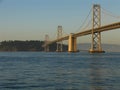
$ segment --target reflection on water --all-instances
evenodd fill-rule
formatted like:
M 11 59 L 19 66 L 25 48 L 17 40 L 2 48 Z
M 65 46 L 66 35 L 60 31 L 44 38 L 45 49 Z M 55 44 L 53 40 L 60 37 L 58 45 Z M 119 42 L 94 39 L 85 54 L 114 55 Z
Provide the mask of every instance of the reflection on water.
M 104 86 L 104 82 L 102 78 L 102 67 L 101 69 L 102 66 L 100 58 L 102 56 L 98 57 L 93 56 L 91 60 L 90 69 L 91 69 L 90 72 L 91 85 L 91 89 L 89 90 L 104 90 L 106 89 L 102 86 Z

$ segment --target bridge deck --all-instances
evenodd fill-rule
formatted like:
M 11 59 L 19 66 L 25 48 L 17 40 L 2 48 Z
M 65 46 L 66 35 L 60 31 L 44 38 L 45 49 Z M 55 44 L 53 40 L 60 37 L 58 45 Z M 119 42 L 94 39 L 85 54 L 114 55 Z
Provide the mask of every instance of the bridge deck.
M 120 28 L 120 22 L 116 22 L 118 23 L 109 24 L 109 25 L 102 26 L 98 28 L 96 28 L 94 29 L 94 33 L 99 32 L 107 31 Z M 73 37 L 78 37 L 88 35 L 92 33 L 92 29 L 87 30 L 82 32 L 80 32 L 73 34 Z M 69 39 L 69 35 L 65 36 L 59 39 L 54 40 L 49 42 L 48 45 L 52 43 L 57 42 L 64 40 L 68 40 Z
M 111 30 L 120 28 L 120 22 L 116 22 L 118 23 L 109 24 L 109 25 L 102 26 L 98 28 L 96 28 L 94 29 L 94 33 L 99 32 L 101 32 Z M 92 29 L 90 29 L 88 30 L 74 34 L 73 36 L 76 37 L 88 35 L 92 33 Z

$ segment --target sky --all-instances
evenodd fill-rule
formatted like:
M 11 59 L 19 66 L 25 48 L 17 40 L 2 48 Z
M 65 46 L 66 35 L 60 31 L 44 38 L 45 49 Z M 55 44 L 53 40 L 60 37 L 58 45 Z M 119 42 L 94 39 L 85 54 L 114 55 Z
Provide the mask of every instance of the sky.
M 91 11 L 93 3 L 94 4 L 100 4 L 103 9 L 107 10 L 116 17 L 111 16 L 106 14 L 100 14 L 104 16 L 102 16 L 102 25 L 103 25 L 120 21 L 120 18 L 116 16 L 120 16 L 120 0 L 0 0 L 0 41 L 7 40 L 44 40 L 46 34 L 48 34 L 51 41 L 52 40 L 56 38 L 57 30 L 58 25 L 61 25 L 63 28 L 63 35 L 69 35 L 70 33 L 74 33 L 84 31 L 83 27 L 84 28 L 92 17 L 92 13 L 88 13 Z M 119 38 L 120 40 L 120 29 L 118 29 L 116 30 L 104 32 L 102 34 L 102 43 L 113 44 L 119 44 L 120 46 Z M 79 43 L 86 43 L 91 42 L 91 36 L 89 35 L 90 36 L 79 37 L 78 40 Z M 87 16 L 89 16 L 88 17 L 85 24 L 83 26 L 83 23 L 85 20 Z M 91 28 L 91 26 L 87 27 L 90 28 Z

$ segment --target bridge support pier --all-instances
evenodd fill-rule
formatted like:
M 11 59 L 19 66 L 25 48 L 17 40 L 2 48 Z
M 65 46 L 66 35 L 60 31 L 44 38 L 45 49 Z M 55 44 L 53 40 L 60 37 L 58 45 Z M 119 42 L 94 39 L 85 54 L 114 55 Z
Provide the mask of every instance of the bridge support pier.
M 45 42 L 44 46 L 45 44 L 44 50 L 45 52 L 49 52 L 49 45 L 47 45 L 49 41 L 49 36 L 47 35 L 45 35 Z
M 47 46 L 49 45 L 45 46 L 44 50 L 45 52 L 49 52 L 49 46 Z
M 77 43 L 76 45 L 77 41 L 77 38 L 75 36 L 74 38 L 72 32 L 69 36 L 68 47 L 68 52 L 77 52 Z

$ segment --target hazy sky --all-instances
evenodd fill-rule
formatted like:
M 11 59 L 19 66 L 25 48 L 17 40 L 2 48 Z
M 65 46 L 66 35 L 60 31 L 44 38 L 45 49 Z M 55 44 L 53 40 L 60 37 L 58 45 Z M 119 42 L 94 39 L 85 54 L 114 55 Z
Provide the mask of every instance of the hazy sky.
M 51 40 L 52 39 L 56 37 L 57 27 L 58 25 L 62 25 L 64 31 L 64 35 L 66 32 L 66 34 L 83 31 L 81 28 L 80 28 L 84 20 L 85 20 L 91 9 L 93 4 L 100 4 L 102 8 L 107 10 L 114 14 L 114 16 L 120 16 L 120 0 L 0 0 L 0 41 L 7 40 L 44 40 L 44 39 L 45 34 L 48 34 Z M 109 31 L 102 33 L 102 41 L 103 43 L 120 44 L 120 40 L 119 42 L 120 36 L 120 29 L 113 31 Z M 120 18 L 110 16 L 106 14 L 102 14 L 102 25 L 109 23 L 117 22 L 120 21 Z M 85 42 L 91 42 L 91 40 L 90 36 L 85 36 L 78 39 L 78 42 L 82 43 Z M 88 19 L 87 18 L 87 23 L 92 17 L 90 12 L 90 15 Z M 84 25 L 83 28 L 85 27 Z

